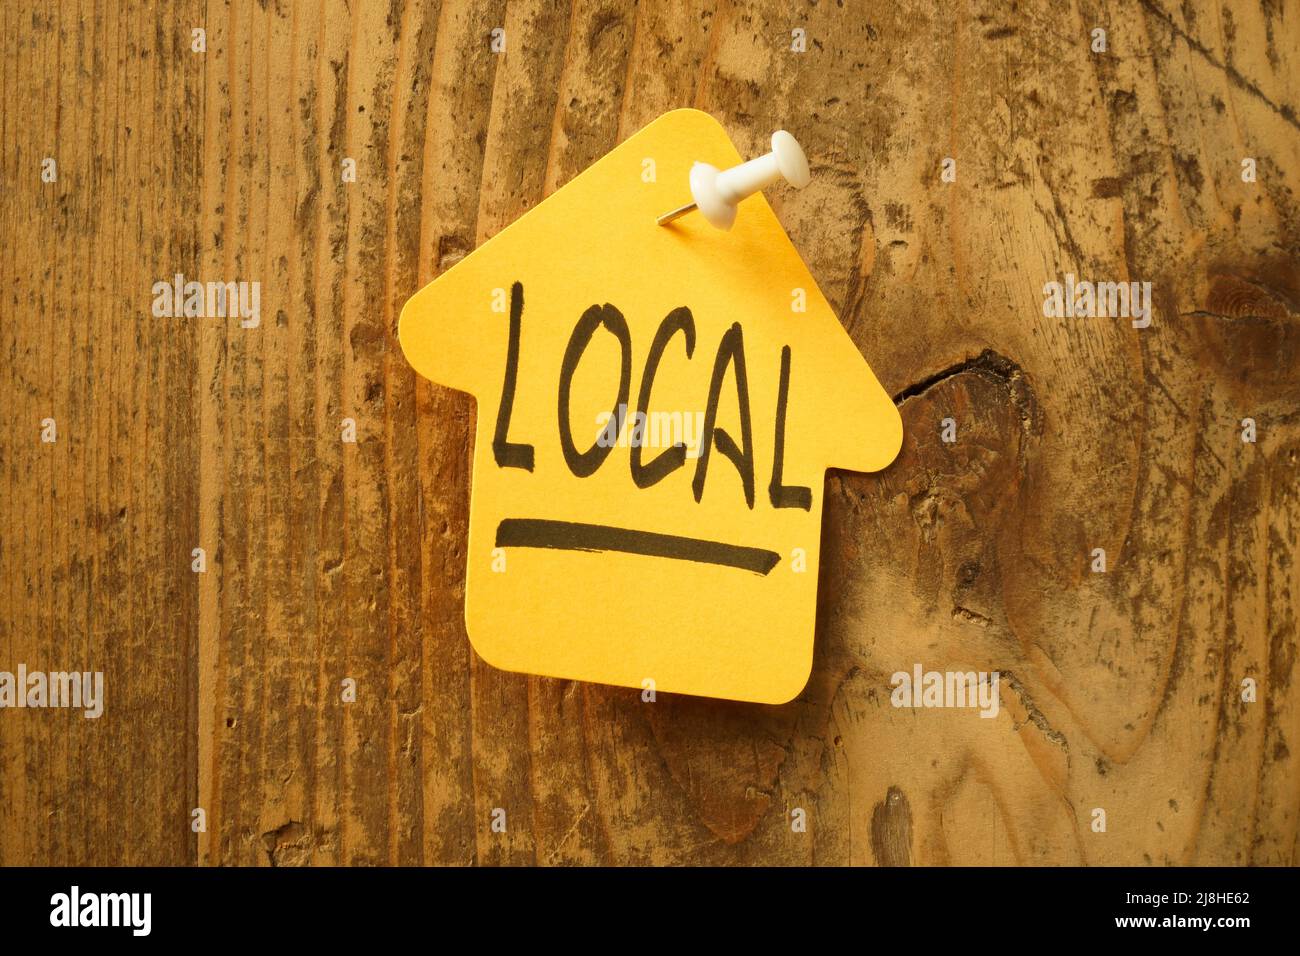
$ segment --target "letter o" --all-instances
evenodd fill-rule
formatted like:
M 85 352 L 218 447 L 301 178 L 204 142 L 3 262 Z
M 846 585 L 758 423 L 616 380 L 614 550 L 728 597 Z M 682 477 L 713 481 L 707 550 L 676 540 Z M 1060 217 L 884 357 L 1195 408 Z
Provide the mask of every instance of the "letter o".
M 561 367 L 558 398 L 558 423 L 562 450 L 566 463 L 576 477 L 588 477 L 597 470 L 612 450 L 612 445 L 602 445 L 597 438 L 585 452 L 580 452 L 575 446 L 571 432 L 569 402 L 572 379 L 579 363 L 596 330 L 602 326 L 619 341 L 621 352 L 620 386 L 611 417 L 616 420 L 615 435 L 622 430 L 629 398 L 631 377 L 631 342 L 629 329 L 624 317 L 618 309 L 607 303 L 602 306 L 593 305 L 585 311 L 576 325 L 566 348 Z

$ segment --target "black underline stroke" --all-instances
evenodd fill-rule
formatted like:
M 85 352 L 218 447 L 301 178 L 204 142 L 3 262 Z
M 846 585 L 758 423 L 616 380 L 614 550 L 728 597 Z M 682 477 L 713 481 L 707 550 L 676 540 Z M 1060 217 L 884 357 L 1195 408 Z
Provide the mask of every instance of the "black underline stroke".
M 780 555 L 767 550 L 694 538 L 592 524 L 540 519 L 505 518 L 498 524 L 495 547 L 525 547 L 594 552 L 609 551 L 727 566 L 766 575 L 780 562 Z

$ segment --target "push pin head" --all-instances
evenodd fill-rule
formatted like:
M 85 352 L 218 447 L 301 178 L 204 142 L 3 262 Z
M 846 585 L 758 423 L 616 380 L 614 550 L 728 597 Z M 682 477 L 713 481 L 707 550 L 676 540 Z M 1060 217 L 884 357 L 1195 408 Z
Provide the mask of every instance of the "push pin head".
M 697 208 L 711 225 L 724 230 L 730 229 L 735 220 L 737 203 L 783 177 L 791 186 L 801 189 L 810 182 L 810 172 L 804 152 L 792 135 L 781 129 L 773 134 L 769 153 L 724 171 L 705 163 L 695 163 L 691 170 L 689 180 L 694 201 L 657 218 L 658 225 L 665 225 Z

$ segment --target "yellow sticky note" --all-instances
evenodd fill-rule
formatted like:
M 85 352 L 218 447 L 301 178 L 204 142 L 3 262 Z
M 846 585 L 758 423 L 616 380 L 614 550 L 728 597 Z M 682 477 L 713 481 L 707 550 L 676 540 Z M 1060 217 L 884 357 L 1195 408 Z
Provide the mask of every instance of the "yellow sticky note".
M 662 228 L 655 217 L 690 200 L 687 173 L 696 160 L 727 168 L 742 161 L 722 127 L 706 113 L 681 109 L 661 116 L 412 297 L 403 308 L 398 335 L 405 355 L 421 376 L 474 395 L 478 402 L 467 555 L 466 626 L 474 649 L 490 664 L 507 670 L 662 691 L 770 703 L 785 702 L 800 693 L 811 671 L 825 468 L 871 471 L 886 467 L 898 453 L 903 429 L 896 409 L 833 312 L 764 198 L 744 199 L 733 229 L 720 232 L 695 214 Z

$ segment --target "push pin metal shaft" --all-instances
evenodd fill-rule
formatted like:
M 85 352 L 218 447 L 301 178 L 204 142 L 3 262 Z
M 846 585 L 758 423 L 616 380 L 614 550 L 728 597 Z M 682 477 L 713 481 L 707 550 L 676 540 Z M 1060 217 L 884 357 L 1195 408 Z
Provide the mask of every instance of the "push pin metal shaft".
M 690 188 L 694 201 L 657 217 L 657 223 L 663 226 L 697 209 L 711 225 L 724 230 L 730 229 L 735 220 L 738 202 L 782 178 L 795 188 L 802 189 L 810 182 L 810 174 L 806 156 L 794 137 L 783 129 L 773 134 L 769 153 L 724 171 L 705 163 L 695 163 L 690 172 Z
M 697 203 L 693 201 L 689 203 L 657 217 L 657 224 L 662 226 L 672 222 L 688 213 L 698 209 Z

